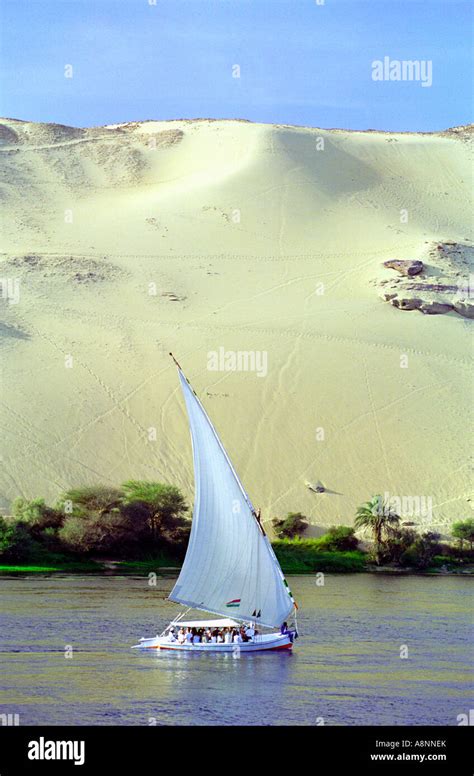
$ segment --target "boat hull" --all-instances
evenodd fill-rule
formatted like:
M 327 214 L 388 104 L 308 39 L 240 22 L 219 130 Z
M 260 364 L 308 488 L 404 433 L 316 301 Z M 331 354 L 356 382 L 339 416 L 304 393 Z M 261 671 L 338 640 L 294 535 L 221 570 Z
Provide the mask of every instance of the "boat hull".
M 188 643 L 180 644 L 176 641 L 171 641 L 166 637 L 156 637 L 148 639 L 141 639 L 139 644 L 135 645 L 132 649 L 150 650 L 148 649 L 163 650 L 177 652 L 200 653 L 245 653 L 265 651 L 287 651 L 292 649 L 293 643 L 288 635 L 274 634 L 255 636 L 251 641 L 239 643 L 202 643 L 192 644 Z

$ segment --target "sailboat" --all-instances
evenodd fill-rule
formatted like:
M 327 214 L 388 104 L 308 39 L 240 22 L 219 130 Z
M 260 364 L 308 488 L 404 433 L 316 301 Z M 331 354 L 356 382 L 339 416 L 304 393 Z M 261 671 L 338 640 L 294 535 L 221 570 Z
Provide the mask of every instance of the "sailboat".
M 142 638 L 134 648 L 198 652 L 222 652 L 238 650 L 241 654 L 258 651 L 291 650 L 296 636 L 296 604 L 260 519 L 260 513 L 255 510 L 206 411 L 174 356 L 170 353 L 177 368 L 188 414 L 192 443 L 195 481 L 195 495 L 192 524 L 188 547 L 180 574 L 169 596 L 169 600 L 187 608 L 170 622 L 161 634 L 150 638 Z M 248 630 L 249 639 L 241 642 L 236 632 L 233 641 L 183 641 L 176 638 L 180 627 L 191 633 L 193 629 L 217 629 L 221 632 L 238 631 L 243 624 Z M 199 610 L 215 616 L 211 619 L 185 619 L 190 610 Z M 292 612 L 295 624 L 293 629 L 288 628 L 286 621 Z

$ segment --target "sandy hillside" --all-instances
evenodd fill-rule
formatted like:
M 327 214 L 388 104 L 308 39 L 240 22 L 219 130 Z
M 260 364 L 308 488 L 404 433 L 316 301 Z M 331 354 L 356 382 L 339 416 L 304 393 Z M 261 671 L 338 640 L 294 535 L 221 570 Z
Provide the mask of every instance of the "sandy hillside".
M 471 147 L 469 127 L 438 134 L 397 134 L 311 129 L 227 121 L 146 122 L 87 129 L 6 120 L 1 120 L 2 284 L 2 460 L 0 495 L 4 510 L 15 495 L 55 497 L 68 486 L 146 477 L 176 483 L 192 496 L 191 448 L 177 374 L 166 353 L 173 349 L 209 412 L 250 495 L 267 520 L 291 510 L 304 512 L 316 527 L 352 521 L 357 505 L 375 493 L 432 498 L 432 513 L 412 519 L 444 530 L 452 520 L 472 516 L 469 488 L 470 364 L 469 276 L 472 253 L 470 226 Z M 432 315 L 395 308 L 390 290 L 399 279 L 405 294 L 407 281 L 381 263 L 390 259 L 422 259 L 430 294 L 461 286 L 465 314 Z M 269 373 L 208 371 L 206 354 L 217 349 L 267 352 Z M 319 494 L 307 487 L 320 481 L 328 492 Z

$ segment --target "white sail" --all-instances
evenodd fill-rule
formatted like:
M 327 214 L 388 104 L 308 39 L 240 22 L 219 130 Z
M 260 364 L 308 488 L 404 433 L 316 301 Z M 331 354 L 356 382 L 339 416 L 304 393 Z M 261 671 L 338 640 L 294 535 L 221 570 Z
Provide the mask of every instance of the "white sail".
M 240 620 L 253 620 L 270 627 L 278 626 L 288 617 L 294 606 L 292 596 L 270 543 L 256 520 L 253 507 L 202 405 L 180 369 L 179 374 L 188 412 L 192 437 L 195 480 L 195 498 L 192 527 L 187 553 L 178 580 L 169 597 L 173 601 L 198 609 Z

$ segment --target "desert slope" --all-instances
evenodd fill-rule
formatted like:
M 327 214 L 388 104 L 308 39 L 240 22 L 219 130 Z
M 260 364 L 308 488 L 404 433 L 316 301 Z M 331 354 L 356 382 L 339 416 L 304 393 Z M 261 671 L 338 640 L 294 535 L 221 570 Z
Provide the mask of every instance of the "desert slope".
M 469 285 L 472 155 L 469 127 L 438 134 L 397 134 L 314 129 L 207 120 L 138 123 L 83 129 L 3 119 L 0 124 L 3 290 L 1 327 L 3 456 L 0 495 L 5 510 L 14 495 L 54 497 L 69 485 L 102 481 L 117 484 L 132 476 L 176 482 L 192 495 L 191 450 L 183 404 L 168 350 L 175 352 L 213 419 L 253 501 L 261 506 L 265 521 L 291 510 L 307 513 L 315 527 L 352 520 L 356 506 L 376 492 L 432 498 L 432 513 L 412 519 L 444 531 L 452 520 L 471 516 L 468 461 L 471 423 L 470 320 L 457 314 L 431 315 L 397 309 L 381 300 L 379 283 L 393 278 L 393 270 L 380 267 L 388 259 L 423 259 L 428 274 L 448 273 L 450 284 Z M 217 349 L 267 352 L 269 373 L 208 371 L 206 354 Z M 455 244 L 450 261 L 438 269 L 432 262 L 436 245 Z M 329 491 L 318 495 L 307 487 L 319 480 Z

